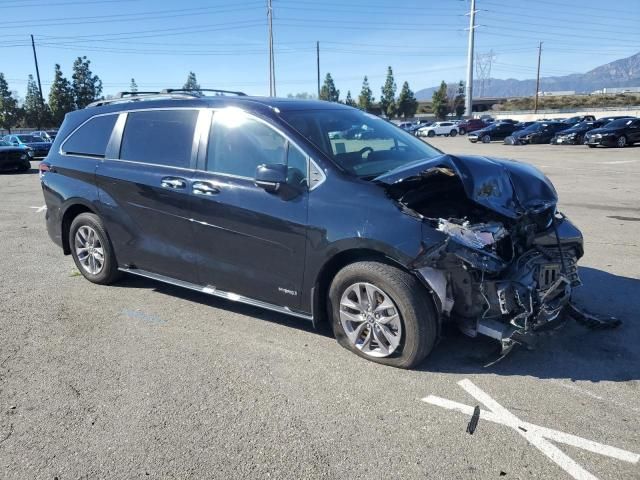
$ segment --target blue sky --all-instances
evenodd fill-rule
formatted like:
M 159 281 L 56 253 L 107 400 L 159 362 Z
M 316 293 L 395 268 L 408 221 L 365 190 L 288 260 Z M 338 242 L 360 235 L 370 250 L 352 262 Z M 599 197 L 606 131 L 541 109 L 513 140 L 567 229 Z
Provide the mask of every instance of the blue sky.
M 64 74 L 69 78 L 74 57 L 88 55 L 95 73 L 104 81 L 104 95 L 127 89 L 133 76 L 142 90 L 182 86 L 190 70 L 196 72 L 201 87 L 239 89 L 251 94 L 264 95 L 268 93 L 266 0 L 184 0 L 180 2 L 159 0 L 0 0 L 0 70 L 22 98 L 25 93 L 28 74 L 35 74 L 29 35 L 35 34 L 44 93 L 47 97 L 55 63 L 61 64 Z M 348 89 L 356 98 L 365 74 L 378 98 L 388 65 L 392 65 L 398 87 L 406 79 L 414 90 L 438 84 L 442 80 L 453 82 L 465 78 L 469 0 L 405 0 L 401 2 L 386 0 L 273 0 L 277 94 L 316 92 L 315 42 L 320 40 L 322 77 L 330 71 L 343 99 Z M 494 52 L 491 75 L 497 78 L 534 78 L 538 41 L 543 41 L 542 76 L 583 72 L 602 64 L 640 51 L 640 0 L 615 0 L 615 9 L 600 0 L 477 0 L 476 53 Z

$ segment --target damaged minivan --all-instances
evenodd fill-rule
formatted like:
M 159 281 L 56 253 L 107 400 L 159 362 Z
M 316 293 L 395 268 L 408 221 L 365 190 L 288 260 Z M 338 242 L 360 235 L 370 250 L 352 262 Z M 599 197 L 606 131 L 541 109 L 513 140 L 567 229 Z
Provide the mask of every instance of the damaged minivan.
M 408 369 L 420 363 L 435 347 L 445 322 L 452 322 L 469 336 L 486 335 L 497 340 L 503 352 L 561 321 L 570 303 L 572 289 L 580 284 L 576 265 L 584 250 L 581 232 L 557 210 L 557 193 L 548 178 L 531 165 L 493 158 L 447 155 L 378 117 L 336 103 L 256 97 L 219 92 L 214 96 L 175 90 L 152 94 L 137 94 L 100 102 L 68 114 L 46 160 L 40 166 L 49 235 L 67 254 L 71 254 L 80 272 L 93 283 L 110 284 L 125 272 L 306 319 L 314 323 L 329 322 L 340 344 L 366 359 Z

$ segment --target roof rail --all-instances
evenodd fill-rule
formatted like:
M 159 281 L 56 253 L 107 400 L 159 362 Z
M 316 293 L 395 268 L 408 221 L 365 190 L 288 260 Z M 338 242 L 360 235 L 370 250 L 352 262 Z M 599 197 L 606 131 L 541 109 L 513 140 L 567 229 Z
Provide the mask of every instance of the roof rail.
M 108 105 L 114 103 L 135 101 L 148 100 L 156 98 L 193 98 L 199 96 L 197 95 L 184 93 L 176 91 L 175 93 L 170 93 L 151 91 L 145 91 L 141 92 L 118 92 L 112 97 L 114 98 L 97 100 L 87 105 L 87 108 Z
M 159 93 L 165 94 L 178 93 L 182 93 L 200 96 L 201 92 L 212 92 L 222 94 L 230 94 L 240 96 L 247 96 L 247 94 L 243 92 L 239 91 L 234 91 L 218 89 L 183 89 L 164 89 Z

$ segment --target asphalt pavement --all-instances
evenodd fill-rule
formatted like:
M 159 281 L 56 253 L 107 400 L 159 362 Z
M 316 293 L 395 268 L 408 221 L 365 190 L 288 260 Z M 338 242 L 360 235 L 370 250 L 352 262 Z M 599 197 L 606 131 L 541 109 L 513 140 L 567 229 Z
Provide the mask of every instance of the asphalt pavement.
M 571 322 L 530 351 L 518 348 L 498 364 L 484 367 L 495 355 L 496 345 L 489 339 L 470 339 L 449 328 L 431 356 L 417 370 L 403 371 L 370 363 L 340 348 L 327 330 L 314 331 L 307 322 L 131 276 L 110 287 L 93 285 L 84 279 L 46 234 L 36 162 L 27 174 L 0 174 L 0 479 L 252 478 L 405 479 L 577 478 L 640 479 L 640 205 L 639 200 L 640 146 L 623 149 L 590 149 L 580 146 L 515 146 L 471 144 L 463 137 L 434 139 L 432 143 L 444 151 L 514 158 L 536 164 L 552 179 L 560 195 L 560 207 L 584 232 L 587 248 L 579 270 L 585 284 L 576 293 L 577 302 L 593 311 L 618 316 L 624 324 L 616 330 L 593 331 Z M 475 433 L 466 432 L 475 405 L 482 409 Z

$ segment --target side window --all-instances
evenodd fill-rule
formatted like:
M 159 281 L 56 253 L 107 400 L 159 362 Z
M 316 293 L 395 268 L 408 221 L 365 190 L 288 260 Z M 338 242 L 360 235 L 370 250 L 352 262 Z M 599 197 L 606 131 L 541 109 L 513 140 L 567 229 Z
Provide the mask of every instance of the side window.
M 194 137 L 194 133 L 198 115 L 198 110 L 149 110 L 151 111 L 129 112 L 122 139 L 120 153 L 120 159 L 167 166 L 185 168 L 190 167 Z
M 264 164 L 287 164 L 289 168 L 289 181 L 293 183 L 305 183 L 307 176 L 307 159 L 297 148 L 291 145 L 285 138 L 272 128 L 239 110 L 231 108 L 215 112 L 208 145 L 207 160 L 207 171 L 249 178 L 254 178 L 258 166 Z
M 76 155 L 80 155 L 103 158 L 116 121 L 119 116 L 116 114 L 106 115 L 93 117 L 68 137 L 62 145 L 62 151 L 67 154 Z

